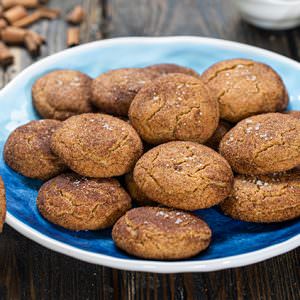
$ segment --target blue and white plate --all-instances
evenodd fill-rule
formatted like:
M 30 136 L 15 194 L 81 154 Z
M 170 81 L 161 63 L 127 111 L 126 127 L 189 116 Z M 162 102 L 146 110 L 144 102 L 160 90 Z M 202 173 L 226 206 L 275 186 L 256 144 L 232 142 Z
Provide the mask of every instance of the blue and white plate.
M 111 238 L 111 230 L 91 232 L 72 232 L 51 224 L 40 216 L 36 207 L 35 201 L 41 182 L 28 179 L 14 172 L 5 165 L 2 156 L 3 146 L 8 135 L 15 128 L 33 119 L 38 118 L 31 104 L 31 86 L 38 77 L 54 69 L 75 69 L 84 72 L 93 77 L 110 69 L 126 67 L 142 67 L 150 64 L 166 62 L 184 65 L 201 72 L 212 64 L 220 60 L 239 57 L 257 60 L 271 65 L 282 77 L 288 89 L 291 101 L 289 108 L 300 110 L 300 64 L 290 59 L 265 50 L 237 43 L 227 41 L 196 37 L 168 37 L 166 38 L 122 38 L 95 42 L 64 51 L 42 60 L 29 67 L 19 75 L 0 92 L 0 172 L 6 184 L 8 212 L 6 222 L 22 234 L 31 239 L 53 250 L 88 262 L 126 270 L 166 273 L 187 272 L 199 272 L 210 271 L 252 264 L 286 252 L 300 245 L 300 220 L 295 220 L 288 222 L 264 225 L 237 221 L 225 216 L 216 208 L 208 209 L 196 212 L 211 226 L 213 233 L 212 243 L 208 250 L 191 259 L 173 262 L 165 262 L 139 259 L 128 255 L 116 248 Z

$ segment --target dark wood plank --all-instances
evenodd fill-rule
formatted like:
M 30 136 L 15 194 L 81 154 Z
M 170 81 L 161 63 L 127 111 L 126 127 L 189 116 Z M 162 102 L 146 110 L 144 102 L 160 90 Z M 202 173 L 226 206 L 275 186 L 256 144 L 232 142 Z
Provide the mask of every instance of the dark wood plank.
M 85 263 L 47 249 L 25 238 L 6 225 L 0 242 L 0 299 L 145 299 L 280 299 L 297 300 L 299 295 L 299 251 L 295 250 L 289 254 L 280 256 L 262 263 L 246 267 L 209 273 L 194 273 L 171 275 L 150 274 L 112 270 L 112 269 Z
M 230 270 L 208 273 L 165 275 L 120 271 L 85 263 L 51 251 L 25 238 L 6 225 L 0 239 L 0 299 L 139 299 L 281 299 L 299 299 L 300 290 L 299 285 L 299 250 L 295 250 L 287 254 L 256 265 Z M 299 60 L 300 52 L 299 29 L 286 32 L 269 32 L 252 27 L 241 20 L 236 10 L 225 1 L 219 0 L 105 0 L 67 1 L 51 0 L 51 6 L 61 8 L 65 14 L 74 4 L 82 2 L 87 11 L 88 18 L 81 27 L 82 42 L 103 38 L 130 35 L 195 35 L 217 37 L 244 42 L 275 51 Z M 41 58 L 65 48 L 65 24 L 61 19 L 50 23 L 45 21 L 33 26 L 35 30 L 48 37 L 48 45 L 43 47 Z M 0 69 L 0 88 L 33 61 L 24 50 L 16 48 L 16 64 L 4 71 Z
M 276 32 L 261 30 L 249 25 L 241 20 L 239 15 L 234 6 L 229 1 L 215 0 L 163 0 L 154 0 L 150 1 L 144 0 L 112 0 L 108 1 L 107 14 L 108 23 L 106 25 L 107 36 L 111 37 L 133 35 L 139 36 L 143 35 L 150 36 L 183 35 L 191 35 L 206 36 L 231 40 L 247 43 L 268 49 L 290 56 L 290 51 L 288 42 L 288 38 L 285 32 Z
M 300 25 L 299 27 L 288 32 L 287 33 L 289 38 L 289 42 L 292 53 L 293 51 L 293 56 L 296 60 L 300 61 Z

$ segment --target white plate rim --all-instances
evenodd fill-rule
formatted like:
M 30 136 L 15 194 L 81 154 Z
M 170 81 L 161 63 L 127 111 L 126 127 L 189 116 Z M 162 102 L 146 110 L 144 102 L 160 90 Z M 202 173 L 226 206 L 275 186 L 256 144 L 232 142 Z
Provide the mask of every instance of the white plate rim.
M 113 257 L 106 255 L 91 252 L 74 247 L 46 236 L 14 217 L 11 213 L 7 212 L 6 223 L 26 237 L 52 250 L 78 259 L 87 262 L 123 270 L 160 273 L 200 272 L 206 272 L 244 266 L 259 262 L 287 252 L 300 246 L 300 233 L 294 237 L 280 243 L 255 251 L 223 258 L 195 261 L 166 262 L 149 260 L 126 259 Z M 200 43 L 207 43 L 241 51 L 246 50 L 254 51 L 262 56 L 269 57 L 273 57 L 287 64 L 295 66 L 300 69 L 300 64 L 294 60 L 273 52 L 256 47 L 236 42 L 226 40 L 202 37 L 188 36 L 173 36 L 171 37 L 125 37 L 102 40 L 93 42 L 68 49 L 45 58 L 33 64 L 25 69 L 3 88 L 0 92 L 0 98 L 12 88 L 33 72 L 34 73 L 42 67 L 52 66 L 58 58 L 70 55 L 69 53 L 80 51 L 84 48 L 95 48 L 103 46 L 101 45 L 125 44 L 133 42 L 154 43 L 169 43 L 186 42 L 199 44 Z

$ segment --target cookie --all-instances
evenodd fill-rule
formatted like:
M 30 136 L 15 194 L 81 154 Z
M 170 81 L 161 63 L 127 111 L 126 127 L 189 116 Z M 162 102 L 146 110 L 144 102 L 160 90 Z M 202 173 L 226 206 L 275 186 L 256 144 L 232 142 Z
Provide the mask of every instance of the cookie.
M 128 253 L 143 258 L 165 260 L 171 260 L 188 258 L 196 255 L 207 248 L 210 243 L 212 234 L 208 225 L 203 221 L 197 217 L 189 213 L 166 208 L 150 207 L 140 207 L 129 211 L 117 221 L 113 228 L 112 237 L 117 246 Z
M 62 161 L 55 155 L 53 153 L 50 148 L 50 140 L 55 130 L 60 127 L 62 123 L 56 120 L 48 120 L 40 120 L 32 121 L 16 129 L 11 133 L 6 142 L 4 148 L 4 159 L 10 168 L 26 177 L 38 179 L 42 180 L 46 180 L 63 172 L 66 168 Z
M 270 113 L 254 116 L 246 119 L 240 122 L 224 136 L 220 144 L 220 152 L 230 164 L 234 171 L 241 174 L 257 175 L 262 174 L 285 171 L 293 168 L 300 164 L 300 121 L 286 114 L 276 113 Z
M 288 101 L 288 95 L 284 84 L 279 75 L 268 65 L 250 60 L 242 59 L 232 59 L 219 62 L 208 68 L 202 75 L 202 79 L 212 91 L 213 95 L 218 99 L 220 106 L 220 117 L 231 122 L 237 122 L 247 117 L 262 113 L 282 111 L 287 107 Z
M 5 189 L 3 181 L 0 175 L 0 232 L 2 232 L 4 221 L 5 223 L 6 209 L 6 202 Z
M 89 112 L 92 112 L 93 108 L 90 102 L 91 96 L 91 87 L 92 79 L 88 76 L 78 71 L 72 70 L 58 70 L 49 73 L 39 78 L 34 84 L 32 88 L 32 96 L 33 104 L 40 116 L 50 119 L 65 120 L 71 116 Z
M 231 195 L 225 200 L 220 205 L 224 213 L 236 219 L 252 222 L 279 222 L 293 219 L 300 216 L 300 170 L 294 170 L 283 174 L 277 173 L 269 175 L 260 175 L 256 176 L 242 175 L 237 175 L 234 180 L 234 186 Z
M 289 110 L 291 111 L 286 111 L 285 113 L 300 120 L 300 111 L 294 110 Z
M 101 178 L 117 176 L 120 176 L 132 170 L 136 162 L 142 154 L 143 149 L 141 140 L 133 127 L 126 122 L 114 117 L 103 114 L 81 114 L 83 115 L 74 116 L 64 121 L 59 129 L 53 134 L 51 142 L 51 148 L 65 163 L 72 170 L 81 175 L 89 177 Z
M 190 68 L 175 64 L 167 63 L 163 63 L 161 64 L 157 64 L 151 65 L 145 68 L 154 71 L 160 74 L 160 75 L 164 75 L 172 73 L 180 73 L 196 77 L 198 77 L 200 76 L 197 72 Z
M 116 179 L 89 179 L 73 173 L 69 173 L 60 175 L 43 184 L 39 191 L 37 199 L 37 206 L 41 214 L 50 222 L 71 230 L 97 230 L 111 227 L 125 212 L 131 208 L 131 200 L 129 196 Z
M 218 104 L 215 98 L 210 96 L 210 92 L 204 85 L 200 79 L 184 74 L 175 73 L 159 77 L 141 89 L 132 102 L 129 112 L 129 117 L 133 126 L 138 132 L 143 140 L 151 144 L 158 144 L 174 140 L 181 140 L 205 143 L 213 134 L 219 122 L 219 111 Z
M 232 128 L 232 124 L 222 120 L 220 120 L 217 128 L 214 133 L 209 139 L 206 143 L 206 147 L 207 146 L 217 151 L 218 151 L 220 142 L 227 132 Z
M 132 172 L 125 174 L 125 181 L 126 189 L 130 195 L 133 200 L 140 206 L 147 206 L 149 205 L 154 206 L 158 204 L 156 203 L 147 197 L 138 187 L 135 182 L 133 178 L 133 174 Z
M 103 112 L 118 115 L 127 116 L 129 107 L 133 99 L 137 93 L 145 84 L 150 82 L 159 75 L 158 73 L 148 70 L 140 68 L 129 68 L 125 69 L 112 70 L 102 74 L 100 76 L 93 80 L 92 87 L 92 103 Z
M 196 143 L 176 141 L 160 145 L 152 149 L 143 155 L 137 163 L 134 169 L 134 180 L 140 190 L 148 197 L 161 204 L 172 207 L 187 210 L 193 210 L 207 208 L 219 203 L 227 197 L 231 191 L 233 180 L 233 175 L 230 167 L 226 160 L 216 152 L 205 146 Z

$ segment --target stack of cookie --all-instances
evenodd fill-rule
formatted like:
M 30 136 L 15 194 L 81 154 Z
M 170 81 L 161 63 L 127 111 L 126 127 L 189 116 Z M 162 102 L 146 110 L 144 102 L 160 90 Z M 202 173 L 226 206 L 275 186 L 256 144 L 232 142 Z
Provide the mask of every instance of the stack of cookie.
M 37 205 L 40 212 L 48 221 L 71 230 L 98 230 L 113 226 L 112 236 L 117 246 L 130 254 L 145 258 L 166 260 L 187 258 L 197 254 L 209 246 L 212 234 L 209 226 L 190 211 L 208 208 L 219 204 L 224 213 L 236 219 L 255 222 L 276 222 L 297 218 L 300 214 L 300 172 L 295 169 L 300 163 L 300 119 L 298 113 L 282 114 L 289 102 L 285 86 L 277 73 L 270 67 L 254 61 L 240 59 L 220 62 L 209 68 L 201 76 L 192 69 L 172 64 L 162 64 L 141 68 L 132 68 L 113 70 L 102 74 L 94 80 L 78 71 L 64 70 L 54 71 L 38 79 L 32 87 L 33 105 L 43 120 L 33 121 L 16 129 L 9 137 L 5 145 L 4 159 L 11 168 L 27 177 L 46 180 L 38 194 Z M 140 207 L 132 209 L 131 198 Z

